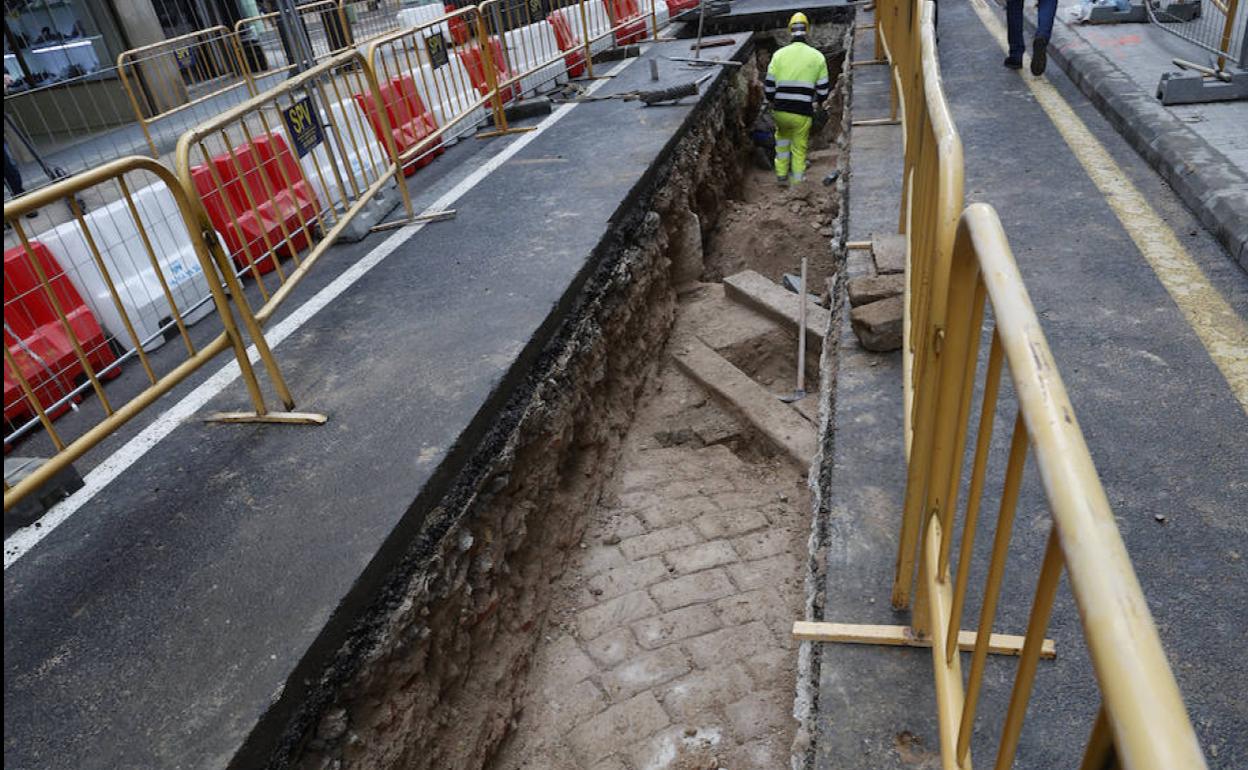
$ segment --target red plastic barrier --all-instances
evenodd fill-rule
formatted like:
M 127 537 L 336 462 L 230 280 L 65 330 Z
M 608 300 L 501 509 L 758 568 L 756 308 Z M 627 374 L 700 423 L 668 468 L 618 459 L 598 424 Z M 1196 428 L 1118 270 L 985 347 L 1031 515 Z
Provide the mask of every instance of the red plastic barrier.
M 224 186 L 224 197 L 206 163 L 192 168 L 192 178 L 214 226 L 223 236 L 237 267 L 244 270 L 253 260 L 261 274 L 271 272 L 276 266 L 268 252 L 270 244 L 279 255 L 294 255 L 308 246 L 309 237 L 300 220 L 310 227 L 318 220 L 320 204 L 313 188 L 306 179 L 300 165 L 279 134 L 267 134 L 210 159 Z M 255 204 L 254 210 L 248 199 L 248 193 Z
M 462 15 L 451 19 L 447 22 L 450 34 L 455 45 L 460 46 L 466 44 L 472 36 L 472 33 L 467 20 Z M 449 3 L 445 3 L 444 8 L 447 14 L 453 13 L 459 9 L 453 4 Z
M 553 29 L 557 45 L 561 51 L 567 52 L 572 51 L 565 58 L 565 67 L 570 77 L 581 77 L 586 70 L 584 52 L 581 42 L 572 31 L 570 24 L 560 9 L 556 10 L 547 15 L 547 21 Z
M 45 290 L 24 247 L 19 245 L 4 251 L 4 341 L 18 368 L 45 409 L 71 391 L 86 375 L 69 336 Z M 30 241 L 31 247 L 58 303 L 93 369 L 101 379 L 111 379 L 121 374 L 121 366 L 101 375 L 101 371 L 117 360 L 97 320 L 55 258 L 42 242 Z M 18 379 L 6 360 L 3 379 L 4 419 L 11 423 L 22 422 L 34 416 L 34 410 L 24 398 Z M 70 407 L 66 405 L 48 414 L 50 418 L 57 418 Z
M 473 44 L 459 48 L 457 52 L 465 68 L 474 87 L 484 96 L 488 93 L 488 84 L 479 46 L 474 42 Z M 500 84 L 513 76 L 507 68 L 501 42 L 497 36 L 492 36 L 489 40 L 497 80 Z M 499 93 L 503 102 L 510 102 L 519 96 L 518 84 L 514 83 L 509 86 L 501 87 Z
M 419 144 L 438 129 L 432 114 L 418 94 L 414 80 L 411 76 L 394 76 L 389 82 L 381 84 L 380 93 L 391 127 L 391 133 L 397 149 L 401 153 Z M 353 98 L 365 113 L 380 144 L 385 147 L 384 132 L 380 115 L 372 95 L 356 93 Z M 431 163 L 435 157 L 443 152 L 442 141 L 438 139 L 430 145 L 420 157 L 404 168 L 405 176 L 411 176 L 419 168 Z
M 678 14 L 685 11 L 698 8 L 699 0 L 665 0 L 669 13 L 669 17 L 674 17 Z
M 619 26 L 615 33 L 617 44 L 624 45 L 637 43 L 646 38 L 646 21 L 643 16 L 636 0 L 603 0 L 614 26 Z

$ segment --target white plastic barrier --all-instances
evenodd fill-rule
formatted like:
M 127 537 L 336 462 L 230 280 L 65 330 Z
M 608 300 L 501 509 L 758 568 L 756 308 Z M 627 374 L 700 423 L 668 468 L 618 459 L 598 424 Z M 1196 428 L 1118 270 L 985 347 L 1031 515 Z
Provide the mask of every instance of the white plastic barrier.
M 322 109 L 322 121 L 338 127 L 341 143 L 332 131 L 327 132 L 326 142 L 316 147 L 300 161 L 305 177 L 314 187 L 322 208 L 322 215 L 331 204 L 339 215 L 364 192 L 389 166 L 388 152 L 376 136 L 364 113 L 353 99 L 330 103 L 328 114 Z M 355 242 L 366 236 L 372 226 L 383 220 L 401 201 L 393 178 L 367 205 L 340 236 L 344 241 Z
M 84 218 L 136 333 L 146 351 L 158 349 L 165 341 L 160 328 L 172 318 L 171 309 L 124 198 L 85 213 Z M 196 322 L 214 310 L 210 289 L 176 203 L 164 184 L 154 184 L 132 192 L 135 207 L 179 312 L 187 324 Z M 72 220 L 37 236 L 58 260 L 102 326 L 126 351 L 135 347 L 77 222 Z
M 537 70 L 520 80 L 521 92 L 527 94 L 536 91 L 549 90 L 559 83 L 566 81 L 567 77 L 564 55 L 559 51 L 554 31 L 545 20 L 508 31 L 504 35 L 504 42 L 507 48 L 509 61 L 516 72 L 524 72 L 553 57 L 557 57 L 554 62 Z

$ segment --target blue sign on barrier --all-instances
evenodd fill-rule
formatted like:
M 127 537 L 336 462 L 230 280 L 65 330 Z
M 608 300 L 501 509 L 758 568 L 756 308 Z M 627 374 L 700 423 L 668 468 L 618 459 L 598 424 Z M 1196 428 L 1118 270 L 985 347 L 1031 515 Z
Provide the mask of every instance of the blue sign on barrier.
M 305 97 L 282 110 L 282 114 L 291 136 L 298 156 L 302 157 L 312 150 L 324 140 L 324 134 L 319 120 L 309 98 Z

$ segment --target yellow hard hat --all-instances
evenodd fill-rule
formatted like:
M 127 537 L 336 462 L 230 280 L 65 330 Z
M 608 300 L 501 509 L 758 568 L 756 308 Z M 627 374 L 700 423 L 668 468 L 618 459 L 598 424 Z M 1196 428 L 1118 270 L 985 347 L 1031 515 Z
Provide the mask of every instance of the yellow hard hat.
M 798 12 L 793 14 L 788 23 L 788 28 L 790 33 L 801 34 L 805 34 L 809 27 L 809 21 L 803 12 Z

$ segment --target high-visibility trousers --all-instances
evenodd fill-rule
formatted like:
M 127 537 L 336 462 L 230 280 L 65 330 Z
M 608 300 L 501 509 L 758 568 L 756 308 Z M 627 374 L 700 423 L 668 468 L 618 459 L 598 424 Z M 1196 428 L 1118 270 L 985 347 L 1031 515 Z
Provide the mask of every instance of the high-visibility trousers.
M 806 156 L 808 140 L 813 121 L 812 117 L 779 111 L 774 111 L 773 116 L 776 124 L 775 169 L 777 177 L 782 180 L 788 178 L 795 183 L 803 180 L 806 167 Z

